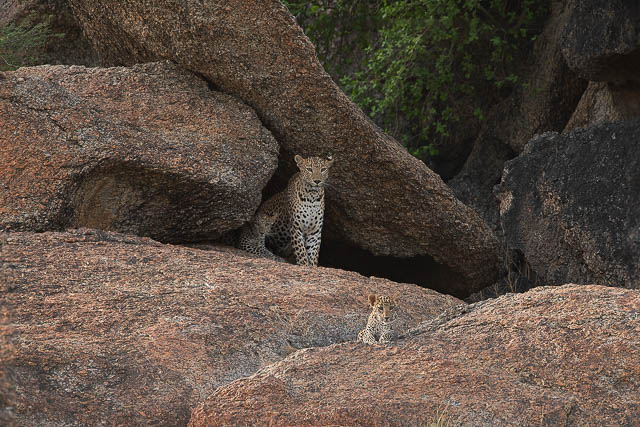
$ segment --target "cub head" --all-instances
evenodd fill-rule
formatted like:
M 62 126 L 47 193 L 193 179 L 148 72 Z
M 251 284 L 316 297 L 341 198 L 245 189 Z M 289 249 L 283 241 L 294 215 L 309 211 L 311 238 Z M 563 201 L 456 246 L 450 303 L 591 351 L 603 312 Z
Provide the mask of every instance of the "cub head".
M 277 219 L 277 214 L 268 214 L 264 212 L 260 211 L 254 216 L 253 224 L 255 231 L 259 234 L 268 234 L 270 231 L 273 225 Z
M 326 159 L 318 157 L 310 157 L 305 159 L 299 155 L 295 155 L 294 159 L 300 171 L 301 176 L 305 182 L 311 185 L 319 187 L 323 185 L 328 177 L 329 169 L 333 163 L 333 158 L 329 157 Z
M 396 306 L 396 302 L 395 298 L 383 295 L 379 295 L 371 294 L 369 297 L 369 303 L 372 308 L 372 312 L 384 323 L 392 322 Z

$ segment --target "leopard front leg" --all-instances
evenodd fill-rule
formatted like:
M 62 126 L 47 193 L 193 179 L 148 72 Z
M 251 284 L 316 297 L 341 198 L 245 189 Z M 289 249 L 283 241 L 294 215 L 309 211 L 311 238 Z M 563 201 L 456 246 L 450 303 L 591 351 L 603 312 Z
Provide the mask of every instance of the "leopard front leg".
M 379 343 L 383 344 L 387 344 L 391 342 L 393 338 L 393 331 L 390 325 L 383 325 L 381 328 Z
M 358 341 L 360 341 L 367 344 L 376 344 L 377 342 L 374 336 L 370 330 L 369 328 L 365 328 L 365 329 L 359 332 L 358 335 Z
M 319 230 L 312 234 L 307 236 L 305 240 L 305 246 L 309 261 L 310 265 L 314 266 L 318 266 L 319 253 L 321 242 L 321 230 Z
M 297 265 L 310 265 L 306 250 L 305 243 L 304 235 L 302 231 L 298 229 L 293 229 L 291 235 L 292 240 L 292 244 Z

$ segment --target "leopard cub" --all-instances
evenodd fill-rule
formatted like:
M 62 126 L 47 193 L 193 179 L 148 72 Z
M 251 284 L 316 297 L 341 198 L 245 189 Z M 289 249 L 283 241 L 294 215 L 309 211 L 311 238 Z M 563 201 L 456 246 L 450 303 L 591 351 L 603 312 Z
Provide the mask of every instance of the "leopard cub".
M 279 261 L 285 261 L 284 259 L 272 253 L 265 245 L 265 237 L 272 227 L 278 216 L 269 214 L 259 209 L 258 211 L 250 221 L 241 228 L 236 247 L 250 253 L 261 257 Z
M 394 298 L 388 296 L 371 294 L 368 298 L 372 310 L 369 316 L 365 329 L 359 332 L 358 336 L 358 340 L 368 344 L 385 344 L 390 342 L 393 338 L 393 333 L 391 325 L 393 319 L 396 306 L 396 302 Z

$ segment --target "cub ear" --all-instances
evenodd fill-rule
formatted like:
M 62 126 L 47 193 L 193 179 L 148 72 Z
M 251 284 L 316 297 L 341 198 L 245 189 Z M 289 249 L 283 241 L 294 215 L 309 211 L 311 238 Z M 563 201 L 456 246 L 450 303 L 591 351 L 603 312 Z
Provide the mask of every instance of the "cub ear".
M 301 156 L 296 154 L 294 157 L 294 159 L 298 167 L 301 168 L 302 166 L 302 164 L 301 163 L 305 160 Z
M 373 307 L 375 304 L 377 298 L 375 294 L 370 294 L 368 297 L 369 305 Z

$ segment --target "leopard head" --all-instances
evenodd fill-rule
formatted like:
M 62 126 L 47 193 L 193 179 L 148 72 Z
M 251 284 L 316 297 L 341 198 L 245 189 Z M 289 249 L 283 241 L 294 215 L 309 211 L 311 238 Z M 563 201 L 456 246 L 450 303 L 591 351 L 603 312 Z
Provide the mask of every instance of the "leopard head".
M 300 171 L 300 174 L 305 183 L 313 186 L 320 187 L 324 185 L 328 177 L 329 169 L 333 163 L 333 158 L 329 157 L 326 159 L 318 157 L 314 157 L 304 158 L 297 154 L 294 159 Z
M 258 212 L 255 216 L 253 222 L 253 227 L 256 233 L 261 235 L 269 233 L 273 225 L 277 219 L 277 214 L 268 214 L 264 212 Z
M 392 321 L 395 313 L 395 309 L 397 304 L 395 298 L 384 295 L 380 295 L 370 294 L 369 297 L 369 304 L 372 308 L 372 313 L 383 323 L 388 323 Z

